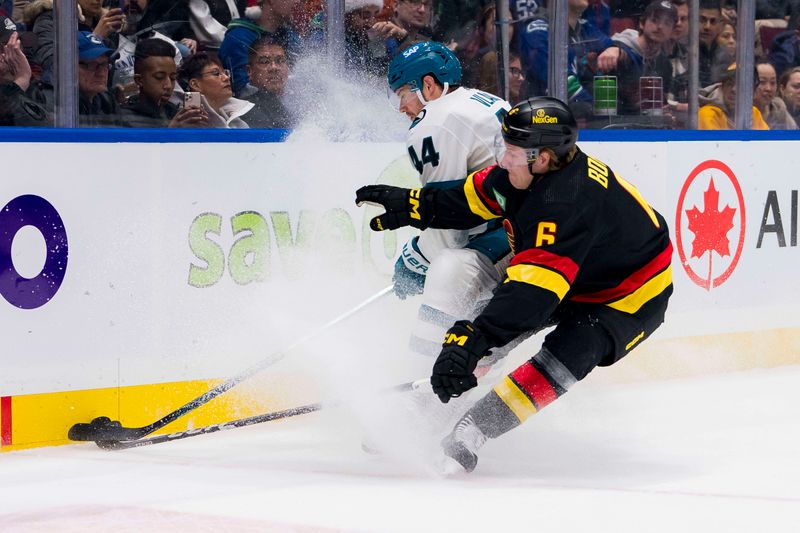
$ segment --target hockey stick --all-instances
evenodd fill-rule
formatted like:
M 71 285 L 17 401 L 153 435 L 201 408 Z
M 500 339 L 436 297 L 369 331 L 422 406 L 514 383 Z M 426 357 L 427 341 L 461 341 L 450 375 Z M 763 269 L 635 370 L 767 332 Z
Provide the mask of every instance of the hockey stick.
M 126 441 L 106 441 L 100 440 L 95 442 L 99 447 L 106 450 L 119 450 L 152 445 L 203 435 L 236 428 L 249 426 L 257 424 L 319 411 L 323 408 L 323 404 L 319 402 L 240 419 L 174 433 Z M 389 392 L 400 392 L 416 390 L 429 383 L 428 378 L 412 382 L 404 383 L 391 388 Z
M 68 433 L 68 438 L 73 441 L 124 441 L 140 439 L 207 403 L 245 380 L 283 359 L 289 352 L 350 317 L 392 291 L 393 286 L 388 286 L 359 304 L 355 307 L 313 331 L 282 350 L 275 352 L 251 367 L 225 381 L 221 384 L 152 423 L 143 427 L 131 428 L 122 426 L 120 422 L 114 421 L 107 417 L 97 417 L 89 423 L 78 423 L 72 426 Z

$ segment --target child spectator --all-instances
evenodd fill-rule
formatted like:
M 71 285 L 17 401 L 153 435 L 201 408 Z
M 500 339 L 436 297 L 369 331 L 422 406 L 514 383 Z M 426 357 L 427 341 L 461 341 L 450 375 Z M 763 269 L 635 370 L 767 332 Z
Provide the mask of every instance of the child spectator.
M 701 89 L 700 98 L 701 107 L 698 112 L 698 130 L 722 130 L 735 129 L 734 121 L 736 92 L 736 63 L 729 66 L 723 73 L 720 81 L 708 87 Z M 752 112 L 752 130 L 768 130 L 769 126 L 765 122 L 759 110 L 753 105 Z M 754 72 L 755 90 L 758 83 L 758 77 Z
M 232 21 L 229 26 L 219 50 L 219 58 L 223 65 L 232 72 L 234 94 L 241 95 L 253 90 L 246 88 L 250 82 L 246 67 L 248 63 L 249 47 L 258 39 L 265 36 L 272 36 L 285 42 L 289 53 L 293 55 L 299 53 L 300 45 L 300 37 L 291 26 L 293 8 L 301 0 L 264 0 L 259 18 L 253 21 L 245 18 L 240 18 Z
M 138 89 L 138 94 L 130 97 L 120 110 L 121 120 L 125 126 L 137 128 L 194 127 L 206 127 L 208 123 L 208 116 L 202 108 L 192 107 L 184 109 L 169 102 L 173 94 L 177 75 L 175 59 L 176 48 L 163 39 L 152 38 L 140 40 L 136 46 L 134 58 L 134 81 Z
M 761 61 L 756 63 L 756 73 L 758 77 L 758 82 L 753 99 L 753 104 L 760 112 L 764 120 L 771 130 L 792 130 L 797 129 L 797 124 L 788 111 L 785 104 L 781 98 L 777 97 L 777 77 L 775 69 L 770 63 Z
M 289 75 L 289 65 L 285 45 L 280 41 L 271 37 L 263 37 L 251 45 L 248 67 L 247 67 L 252 86 L 259 90 L 246 98 L 255 104 L 253 109 L 248 114 L 248 125 L 252 128 L 267 128 L 288 129 L 294 126 L 296 119 L 287 109 L 283 101 L 284 92 Z
M 78 33 L 78 47 L 79 63 L 78 68 L 79 102 L 79 124 L 83 127 L 111 127 L 121 125 L 115 99 L 108 89 L 110 65 L 109 59 L 114 51 L 105 45 L 100 37 L 86 31 Z
M 617 73 L 620 98 L 620 115 L 640 114 L 640 77 L 661 77 L 662 104 L 666 103 L 666 88 L 671 86 L 672 65 L 665 51 L 665 45 L 671 39 L 678 16 L 677 8 L 668 0 L 656 0 L 648 4 L 639 21 L 640 30 L 627 29 L 611 37 L 613 41 L 622 45 L 622 53 L 616 52 L 621 48 L 609 49 L 598 57 L 598 62 L 607 54 L 618 53 Z
M 44 97 L 35 85 L 31 83 L 31 68 L 22 50 L 15 24 L 8 17 L 0 17 L 0 126 L 48 126 L 48 118 Z
M 789 112 L 796 123 L 800 123 L 800 67 L 794 67 L 782 73 L 779 84 L 780 95 Z
M 255 107 L 253 103 L 233 98 L 231 78 L 230 72 L 224 69 L 221 63 L 204 52 L 200 52 L 183 62 L 178 73 L 179 82 L 185 91 L 200 92 L 202 106 L 208 117 L 208 127 L 232 129 L 237 128 L 248 128 L 249 126 L 241 117 Z

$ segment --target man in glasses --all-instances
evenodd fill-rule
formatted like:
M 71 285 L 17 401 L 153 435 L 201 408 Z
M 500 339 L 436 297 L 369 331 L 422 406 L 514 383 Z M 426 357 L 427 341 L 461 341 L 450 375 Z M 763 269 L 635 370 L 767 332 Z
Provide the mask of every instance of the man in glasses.
M 79 124 L 83 127 L 113 127 L 122 125 L 118 112 L 116 100 L 108 89 L 110 66 L 110 60 L 113 50 L 105 46 L 102 39 L 93 33 L 83 31 L 78 33 L 78 48 Z
M 448 330 L 432 370 L 431 383 L 435 394 L 445 403 L 477 386 L 476 367 L 497 347 L 501 347 L 523 335 L 555 325 L 538 352 L 495 385 L 492 390 L 470 407 L 443 442 L 445 473 L 470 472 L 477 466 L 477 451 L 489 438 L 496 438 L 509 431 L 558 398 L 598 366 L 611 366 L 639 345 L 662 324 L 672 288 L 671 265 L 672 247 L 665 219 L 645 202 L 638 190 L 602 162 L 582 152 L 577 146 L 578 127 L 568 105 L 552 97 L 535 97 L 517 104 L 505 117 L 502 128 L 506 151 L 499 165 L 494 165 L 468 176 L 463 185 L 444 190 L 429 186 L 412 190 L 378 184 L 357 190 L 356 202 L 382 205 L 387 212 L 370 220 L 371 229 L 381 231 L 410 225 L 419 228 L 468 228 L 487 221 L 502 219 L 514 254 L 503 283 L 498 286 L 490 302 L 473 321 L 457 320 Z
M 258 40 L 251 45 L 247 69 L 250 79 L 250 83 L 256 92 L 245 98 L 256 105 L 248 115 L 247 120 L 250 128 L 266 128 L 289 129 L 296 123 L 296 117 L 289 112 L 283 101 L 284 94 L 289 75 L 289 64 L 285 45 L 276 38 L 267 36 Z
M 270 36 L 283 41 L 291 54 L 299 54 L 302 39 L 292 26 L 292 15 L 294 7 L 299 4 L 301 0 L 264 0 L 260 3 L 261 11 L 258 19 L 239 18 L 232 21 L 229 26 L 219 50 L 219 58 L 225 68 L 232 72 L 232 86 L 234 93 L 237 97 L 242 97 L 253 91 L 248 86 L 250 79 L 247 68 L 249 58 L 250 48 L 255 41 L 263 37 Z

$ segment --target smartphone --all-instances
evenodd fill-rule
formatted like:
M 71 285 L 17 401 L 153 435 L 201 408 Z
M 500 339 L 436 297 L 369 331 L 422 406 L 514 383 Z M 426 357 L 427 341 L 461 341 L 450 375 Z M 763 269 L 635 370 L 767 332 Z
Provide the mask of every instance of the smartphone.
M 199 92 L 184 92 L 184 108 L 195 107 L 201 107 L 201 96 Z

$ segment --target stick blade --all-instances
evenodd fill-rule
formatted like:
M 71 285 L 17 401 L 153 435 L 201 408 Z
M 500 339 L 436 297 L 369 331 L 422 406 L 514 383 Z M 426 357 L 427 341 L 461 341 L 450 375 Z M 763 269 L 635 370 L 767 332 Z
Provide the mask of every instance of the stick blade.
M 133 440 L 141 437 L 141 428 L 129 428 L 123 427 L 119 421 L 113 421 L 107 417 L 97 417 L 89 423 L 77 423 L 70 428 L 68 434 L 68 438 L 73 441 L 83 442 L 90 441 L 112 441 Z

